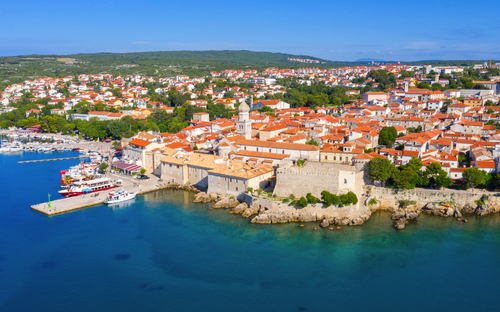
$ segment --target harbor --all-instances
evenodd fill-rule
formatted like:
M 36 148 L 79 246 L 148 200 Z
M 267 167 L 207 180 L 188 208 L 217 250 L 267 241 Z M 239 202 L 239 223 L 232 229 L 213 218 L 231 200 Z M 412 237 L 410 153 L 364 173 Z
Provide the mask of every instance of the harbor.
M 168 187 L 168 184 L 158 180 L 157 177 L 152 176 L 148 179 L 137 179 L 129 176 L 110 173 L 105 176 L 115 182 L 122 182 L 115 189 L 96 192 L 84 195 L 52 200 L 46 202 L 37 204 L 31 206 L 31 209 L 48 216 L 52 216 L 103 204 L 106 197 L 111 191 L 123 189 L 129 191 L 137 192 L 138 195 L 162 189 Z M 58 194 L 54 194 L 55 196 L 59 196 Z

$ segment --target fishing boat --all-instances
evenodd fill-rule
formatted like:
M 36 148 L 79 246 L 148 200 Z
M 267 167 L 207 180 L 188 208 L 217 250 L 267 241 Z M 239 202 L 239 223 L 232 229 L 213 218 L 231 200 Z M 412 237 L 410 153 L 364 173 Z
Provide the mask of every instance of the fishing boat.
M 129 192 L 122 190 L 123 191 L 114 192 L 110 192 L 106 198 L 103 203 L 106 204 L 113 204 L 122 202 L 130 200 L 135 198 L 137 194 L 138 193 L 133 192 Z
M 96 179 L 88 181 L 82 182 L 81 184 L 72 186 L 70 188 L 59 191 L 60 194 L 65 197 L 70 197 L 82 195 L 97 192 L 115 188 L 115 186 L 109 178 L 99 178 L 101 179 Z

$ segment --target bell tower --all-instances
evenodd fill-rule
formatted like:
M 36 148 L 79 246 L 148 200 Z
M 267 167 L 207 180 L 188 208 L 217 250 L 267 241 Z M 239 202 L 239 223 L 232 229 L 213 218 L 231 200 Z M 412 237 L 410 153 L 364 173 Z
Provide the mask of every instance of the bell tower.
M 252 132 L 250 119 L 249 118 L 249 114 L 250 108 L 246 102 L 247 101 L 245 101 L 240 104 L 238 108 L 239 112 L 239 117 L 237 122 L 236 123 L 236 134 L 241 135 L 245 137 L 245 139 L 250 140 Z

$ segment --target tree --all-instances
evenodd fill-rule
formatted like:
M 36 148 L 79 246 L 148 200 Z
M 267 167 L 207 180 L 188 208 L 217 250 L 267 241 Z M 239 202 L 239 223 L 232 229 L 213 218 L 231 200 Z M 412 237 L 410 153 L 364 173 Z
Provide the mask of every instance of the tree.
M 310 140 L 305 144 L 311 145 L 318 146 L 319 146 L 319 144 L 316 140 L 312 139 Z
M 407 167 L 401 166 L 396 170 L 394 170 L 392 177 L 398 188 L 405 189 L 412 189 L 415 187 L 417 180 L 417 175 L 414 171 Z
M 298 206 L 302 208 L 306 207 L 308 205 L 308 201 L 305 199 L 307 198 L 301 197 L 298 203 Z
M 104 162 L 100 164 L 99 168 L 101 172 L 105 172 L 109 166 L 107 163 Z
M 471 190 L 474 191 L 474 188 L 478 185 L 484 183 L 484 178 L 483 174 L 479 169 L 475 167 L 471 167 L 463 171 L 463 179 L 466 184 L 473 189 Z
M 452 185 L 453 184 L 453 180 L 448 176 L 447 172 L 443 170 L 439 175 L 434 178 L 434 182 L 436 186 L 436 187 L 440 188 L 444 187 L 448 187 Z
M 145 168 L 141 168 L 140 171 L 141 175 L 144 175 L 146 173 L 146 169 Z
M 392 147 L 397 137 L 397 130 L 393 127 L 383 127 L 380 132 L 379 135 L 379 145 L 385 145 L 390 148 Z
M 383 184 L 391 176 L 394 170 L 394 166 L 392 165 L 391 161 L 386 158 L 380 157 L 372 158 L 368 164 L 367 169 L 370 180 L 375 181 L 379 181 Z

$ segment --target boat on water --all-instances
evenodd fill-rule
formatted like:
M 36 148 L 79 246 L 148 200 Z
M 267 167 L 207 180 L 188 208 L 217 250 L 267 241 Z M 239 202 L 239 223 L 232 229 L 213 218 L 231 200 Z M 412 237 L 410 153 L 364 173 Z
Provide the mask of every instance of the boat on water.
M 116 187 L 113 183 L 110 178 L 100 178 L 96 179 L 82 182 L 81 184 L 72 186 L 67 189 L 60 190 L 59 192 L 62 196 L 67 197 L 72 197 L 97 192 L 115 188 Z
M 110 192 L 106 198 L 103 202 L 105 204 L 113 204 L 128 201 L 135 198 L 137 194 L 138 193 L 133 192 L 130 192 L 122 190 L 123 191 L 114 192 Z

